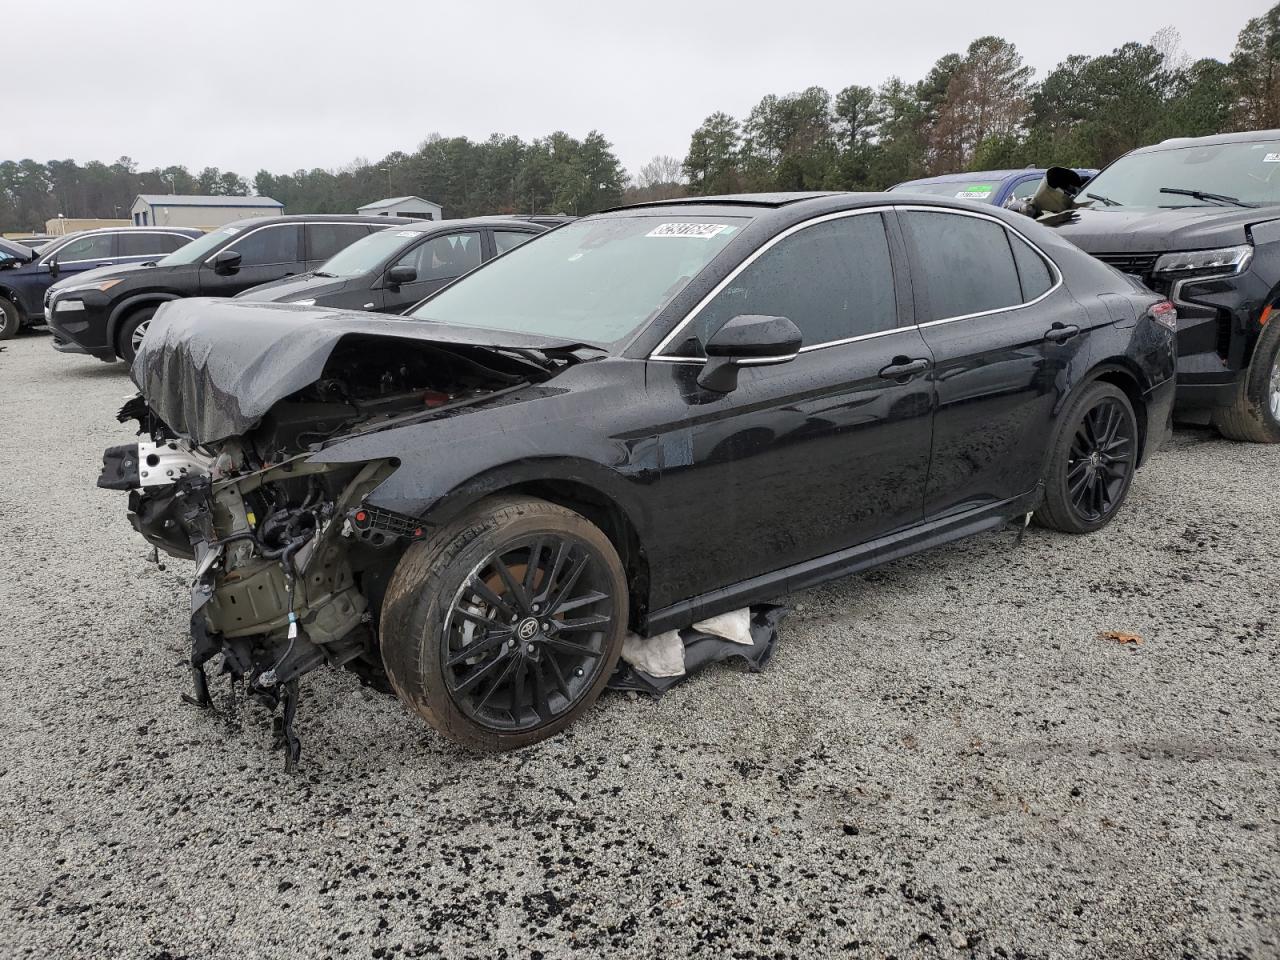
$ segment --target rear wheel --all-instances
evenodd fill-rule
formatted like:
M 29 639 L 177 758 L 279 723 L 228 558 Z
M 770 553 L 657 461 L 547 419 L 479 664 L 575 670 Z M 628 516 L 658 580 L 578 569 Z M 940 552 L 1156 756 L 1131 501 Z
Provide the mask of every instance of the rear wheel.
M 624 569 L 612 544 L 599 528 L 568 509 L 537 499 L 503 497 L 481 502 L 465 516 L 405 552 L 389 584 L 381 620 L 382 655 L 391 683 L 402 700 L 441 733 L 468 747 L 501 751 L 538 742 L 567 727 L 587 710 L 605 686 L 620 653 L 628 615 L 628 593 Z
M 20 315 L 16 304 L 6 298 L 0 298 L 0 341 L 10 339 L 17 335 L 21 326 Z
M 1223 436 L 1235 440 L 1263 443 L 1280 443 L 1280 311 L 1274 321 L 1266 325 L 1256 344 L 1248 370 L 1237 388 L 1237 394 L 1230 408 L 1213 411 L 1213 424 Z
M 132 364 L 149 326 L 151 319 L 156 311 L 157 306 L 149 306 L 140 308 L 129 315 L 121 326 L 117 336 L 117 355 L 127 363 Z
M 1040 525 L 1068 533 L 1086 533 L 1100 529 L 1112 520 L 1127 495 L 1137 463 L 1139 436 L 1137 419 L 1128 396 L 1116 386 L 1103 382 L 1095 382 L 1085 387 L 1067 410 L 1055 441 L 1045 482 L 1045 500 L 1034 516 Z

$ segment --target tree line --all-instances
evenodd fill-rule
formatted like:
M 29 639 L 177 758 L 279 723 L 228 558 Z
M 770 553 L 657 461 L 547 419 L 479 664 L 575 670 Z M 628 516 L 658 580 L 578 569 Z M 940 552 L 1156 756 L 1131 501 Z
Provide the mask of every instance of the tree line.
M 1055 164 L 1098 168 L 1128 150 L 1169 137 L 1280 127 L 1280 7 L 1279 3 L 1246 23 L 1227 62 L 1186 57 L 1176 30 L 1164 28 L 1146 42 L 1129 42 L 1102 56 L 1070 55 L 1038 82 L 1013 43 L 992 35 L 976 39 L 963 51 L 943 55 L 923 78 L 910 83 L 893 76 L 876 87 L 852 85 L 833 93 L 821 87 L 762 98 L 744 119 L 714 112 L 693 132 L 686 157 L 656 156 L 629 177 L 607 139 L 596 130 L 579 139 L 559 131 L 530 141 L 498 133 L 482 141 L 432 134 L 411 153 L 396 151 L 375 162 L 361 158 L 337 170 L 313 169 L 278 175 L 262 169 L 251 178 L 209 167 L 194 173 L 179 165 L 141 171 L 128 156 L 109 164 L 68 160 L 0 162 L 0 230 L 39 230 L 52 217 L 126 218 L 137 194 L 266 195 L 280 201 L 290 213 L 352 212 L 360 205 L 387 196 L 418 195 L 441 204 L 450 218 L 495 213 L 590 213 L 622 202 L 737 191 L 831 189 L 878 190 L 907 179 L 949 172 Z

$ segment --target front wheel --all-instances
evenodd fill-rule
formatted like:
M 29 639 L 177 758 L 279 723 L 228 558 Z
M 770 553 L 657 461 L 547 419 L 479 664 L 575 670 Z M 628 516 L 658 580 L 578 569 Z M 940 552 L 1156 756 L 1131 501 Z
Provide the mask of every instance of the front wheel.
M 20 314 L 16 305 L 6 298 L 0 297 L 0 341 L 11 339 L 17 335 L 21 326 Z
M 132 364 L 142 343 L 152 318 L 157 308 L 153 306 L 138 309 L 128 316 L 121 326 L 117 336 L 117 355 L 127 363 Z
M 381 618 L 381 648 L 387 673 L 400 699 L 442 734 L 470 748 L 503 751 L 541 741 L 567 727 L 589 709 L 604 687 L 619 658 L 628 616 L 628 586 L 619 555 L 603 532 L 577 513 L 544 500 L 503 497 L 484 501 L 426 541 L 412 545 L 397 566 L 387 590 Z
M 1280 443 L 1280 312 L 1277 319 L 1265 326 L 1254 348 L 1252 359 L 1230 407 L 1214 411 L 1213 424 L 1223 436 L 1234 440 L 1263 443 Z
M 1095 382 L 1085 387 L 1068 407 L 1056 436 L 1045 481 L 1045 500 L 1033 516 L 1039 525 L 1069 533 L 1087 533 L 1100 529 L 1110 522 L 1127 496 L 1137 464 L 1139 437 L 1137 419 L 1128 396 L 1116 386 L 1103 382 Z

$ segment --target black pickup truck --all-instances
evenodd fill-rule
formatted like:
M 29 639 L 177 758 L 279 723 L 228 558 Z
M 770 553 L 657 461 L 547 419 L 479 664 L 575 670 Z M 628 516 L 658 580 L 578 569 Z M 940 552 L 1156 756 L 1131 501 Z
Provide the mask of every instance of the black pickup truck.
M 1058 227 L 1063 236 L 1101 260 L 1137 277 L 1175 303 L 1178 313 L 1178 408 L 1182 418 L 1209 420 L 1228 438 L 1257 442 L 1280 443 L 1280 129 L 1170 140 L 1125 154 L 1087 183 L 1079 199 L 1093 202 Z

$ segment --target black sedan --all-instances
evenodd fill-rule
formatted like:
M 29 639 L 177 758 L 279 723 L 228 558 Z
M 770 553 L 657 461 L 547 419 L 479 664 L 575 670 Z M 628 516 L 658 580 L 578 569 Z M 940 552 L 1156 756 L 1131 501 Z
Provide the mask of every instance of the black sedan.
M 792 194 L 697 199 L 623 208 L 567 224 L 471 273 L 411 312 L 421 323 L 275 304 L 190 300 L 162 308 L 131 372 L 142 392 L 121 414 L 139 420 L 152 439 L 107 451 L 100 486 L 130 490 L 130 521 L 151 544 L 195 561 L 192 662 L 197 702 L 209 703 L 203 665 L 213 657 L 268 705 L 284 704 L 286 741 L 300 674 L 326 661 L 386 675 L 406 705 L 446 735 L 475 748 L 505 749 L 542 740 L 581 716 L 610 678 L 628 630 L 648 637 L 1025 517 L 1069 534 L 1099 531 L 1117 514 L 1138 468 L 1167 432 L 1174 390 L 1174 310 L 1169 303 L 1026 218 L 979 205 L 881 194 Z
M 543 218 L 482 217 L 456 220 L 430 221 L 380 231 L 352 244 L 309 273 L 256 286 L 238 295 L 237 299 L 398 313 L 490 259 L 571 218 Z

